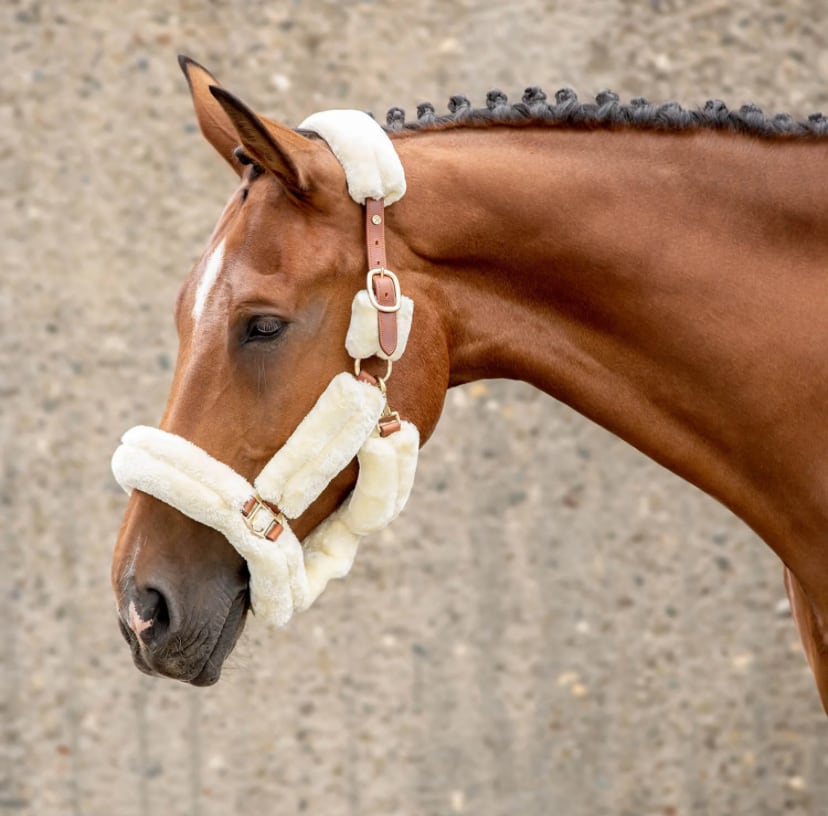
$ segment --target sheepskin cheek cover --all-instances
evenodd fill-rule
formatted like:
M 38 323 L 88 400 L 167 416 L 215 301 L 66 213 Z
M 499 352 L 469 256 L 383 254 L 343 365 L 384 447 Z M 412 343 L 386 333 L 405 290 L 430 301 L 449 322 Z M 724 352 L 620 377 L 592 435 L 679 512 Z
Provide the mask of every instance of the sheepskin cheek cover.
M 310 604 L 321 594 L 329 580 L 344 577 L 350 570 L 362 536 L 385 528 L 398 516 L 406 503 L 412 489 L 419 449 L 419 435 L 417 427 L 404 420 L 400 431 L 386 438 L 374 434 L 365 443 L 359 453 L 360 470 L 357 483 L 349 501 L 316 528 L 303 542 Z
M 305 417 L 291 436 L 256 478 L 254 485 L 263 498 L 277 505 L 288 518 L 298 518 L 336 476 L 353 459 L 377 423 L 384 406 L 384 397 L 377 387 L 357 380 L 350 373 L 342 372 L 334 378 L 309 414 Z
M 397 345 L 395 351 L 389 356 L 380 347 L 377 311 L 371 303 L 366 290 L 360 290 L 355 296 L 352 302 L 352 314 L 345 345 L 350 356 L 355 359 L 362 360 L 375 356 L 395 362 L 401 358 L 405 350 L 412 322 L 414 304 L 410 297 L 400 296 L 400 308 L 397 312 Z

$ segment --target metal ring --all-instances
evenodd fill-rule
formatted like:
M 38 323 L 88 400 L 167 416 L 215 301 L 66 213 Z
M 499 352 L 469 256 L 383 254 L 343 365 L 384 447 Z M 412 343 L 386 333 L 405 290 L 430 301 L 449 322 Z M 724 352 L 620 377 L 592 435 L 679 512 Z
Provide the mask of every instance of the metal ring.
M 392 368 L 393 366 L 391 358 L 385 360 L 387 367 L 384 377 L 377 377 L 378 385 L 382 393 L 385 393 L 386 387 L 386 382 L 389 378 L 392 372 Z M 358 358 L 354 360 L 354 372 L 357 379 L 360 375 L 361 371 L 361 364 L 362 360 Z
M 378 381 L 381 383 L 380 387 L 384 394 L 386 383 L 390 376 L 392 371 L 392 361 L 390 358 L 386 360 L 387 366 L 385 375 L 381 378 L 378 377 Z

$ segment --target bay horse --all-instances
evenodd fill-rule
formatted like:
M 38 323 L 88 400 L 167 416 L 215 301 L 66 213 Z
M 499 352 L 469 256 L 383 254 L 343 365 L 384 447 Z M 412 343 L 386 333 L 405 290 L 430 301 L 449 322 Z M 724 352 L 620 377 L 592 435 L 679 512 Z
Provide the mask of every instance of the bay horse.
M 638 99 L 624 105 L 609 91 L 586 105 L 565 89 L 552 102 L 536 87 L 515 106 L 494 90 L 481 110 L 454 96 L 445 117 L 425 103 L 410 124 L 399 109 L 390 110 L 386 130 L 406 174 L 407 194 L 384 212 L 388 260 L 416 308 L 407 350 L 387 385 L 389 402 L 428 439 L 438 420 L 447 388 L 486 377 L 520 379 L 563 401 L 723 503 L 749 525 L 780 557 L 793 615 L 822 700 L 828 711 L 828 120 L 818 113 L 801 123 L 784 114 L 770 119 L 752 105 L 733 112 L 714 100 L 695 112 Z M 353 365 L 343 344 L 355 293 L 365 286 L 366 254 L 362 208 L 348 195 L 345 170 L 324 139 L 256 115 L 193 60 L 181 58 L 202 133 L 240 179 L 199 260 L 179 290 L 175 315 L 181 345 L 161 428 L 189 441 L 251 480 L 291 436 L 331 379 Z M 115 549 L 112 571 L 121 627 L 140 669 L 199 685 L 214 684 L 243 627 L 250 603 L 247 564 L 222 534 L 137 489 L 129 500 Z M 357 481 L 360 466 L 352 460 L 291 524 L 300 542 L 341 506 Z

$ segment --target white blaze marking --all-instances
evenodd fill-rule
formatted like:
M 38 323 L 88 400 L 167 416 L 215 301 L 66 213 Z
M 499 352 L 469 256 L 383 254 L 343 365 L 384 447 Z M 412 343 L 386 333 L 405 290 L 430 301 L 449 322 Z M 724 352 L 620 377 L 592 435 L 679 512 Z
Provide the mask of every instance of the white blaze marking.
M 217 279 L 223 265 L 224 251 L 224 239 L 213 252 L 208 259 L 203 273 L 197 287 L 192 311 L 192 315 L 196 323 L 197 323 L 203 311 L 210 293 Z

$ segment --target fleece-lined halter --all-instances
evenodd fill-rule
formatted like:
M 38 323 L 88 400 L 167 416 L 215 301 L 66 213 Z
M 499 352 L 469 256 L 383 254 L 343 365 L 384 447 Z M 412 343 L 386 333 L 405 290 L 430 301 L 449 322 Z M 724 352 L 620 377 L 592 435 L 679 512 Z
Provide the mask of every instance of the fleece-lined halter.
M 252 483 L 187 439 L 155 428 L 137 425 L 125 434 L 111 461 L 115 478 L 128 493 L 135 488 L 163 501 L 193 519 L 222 533 L 249 565 L 251 605 L 258 618 L 284 626 L 295 611 L 307 609 L 332 579 L 344 577 L 351 568 L 361 536 L 386 528 L 403 509 L 413 485 L 419 446 L 419 430 L 388 408 L 384 385 L 392 365 L 405 351 L 413 313 L 413 301 L 401 294 L 397 277 L 385 267 L 384 236 L 384 207 L 396 202 L 406 191 L 402 164 L 388 136 L 370 116 L 358 111 L 327 111 L 312 115 L 299 126 L 322 136 L 344 168 L 350 196 L 365 207 L 369 262 L 366 287 L 355 295 L 345 345 L 355 364 L 355 374 L 344 372 L 334 377 L 309 413 Z M 350 498 L 301 543 L 287 521 L 299 517 L 356 455 L 360 473 Z M 387 361 L 386 377 L 375 378 L 361 370 L 360 362 L 374 355 Z

